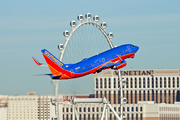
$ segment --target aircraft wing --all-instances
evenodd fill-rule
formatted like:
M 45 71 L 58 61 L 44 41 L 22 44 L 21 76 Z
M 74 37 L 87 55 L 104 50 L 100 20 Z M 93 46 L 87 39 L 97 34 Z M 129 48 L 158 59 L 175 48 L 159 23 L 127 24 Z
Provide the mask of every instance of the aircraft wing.
M 114 66 L 118 66 L 126 62 L 125 60 L 121 60 L 123 61 L 110 62 L 109 62 L 106 64 L 105 64 L 98 69 L 96 70 L 99 70 L 113 67 Z
M 47 64 L 45 64 L 38 62 L 33 56 L 32 58 L 37 65 L 40 66 L 47 66 Z

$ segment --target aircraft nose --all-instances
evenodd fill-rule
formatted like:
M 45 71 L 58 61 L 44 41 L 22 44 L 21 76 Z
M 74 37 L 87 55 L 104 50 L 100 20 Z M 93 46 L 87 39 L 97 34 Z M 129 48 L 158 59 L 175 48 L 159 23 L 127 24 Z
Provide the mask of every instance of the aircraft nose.
M 139 49 L 139 47 L 137 46 L 135 46 L 135 51 L 136 53 Z

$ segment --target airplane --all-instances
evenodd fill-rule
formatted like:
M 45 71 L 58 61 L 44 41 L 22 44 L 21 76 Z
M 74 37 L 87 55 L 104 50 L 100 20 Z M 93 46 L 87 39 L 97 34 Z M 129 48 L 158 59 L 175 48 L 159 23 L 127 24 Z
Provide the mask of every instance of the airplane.
M 71 79 L 80 77 L 93 73 L 98 73 L 106 69 L 112 69 L 117 70 L 121 68 L 126 66 L 126 62 L 124 59 L 130 58 L 134 58 L 136 52 L 138 51 L 139 47 L 131 44 L 127 44 L 119 46 L 118 46 L 103 52 L 99 54 L 93 56 L 89 58 L 85 58 L 81 61 L 74 64 L 65 64 L 57 58 L 47 50 L 46 49 L 42 49 L 41 51 L 43 55 L 52 74 L 44 74 L 49 76 L 53 79 L 61 79 L 59 80 L 67 79 Z M 34 62 L 39 66 L 43 66 L 45 65 L 39 62 L 33 57 Z

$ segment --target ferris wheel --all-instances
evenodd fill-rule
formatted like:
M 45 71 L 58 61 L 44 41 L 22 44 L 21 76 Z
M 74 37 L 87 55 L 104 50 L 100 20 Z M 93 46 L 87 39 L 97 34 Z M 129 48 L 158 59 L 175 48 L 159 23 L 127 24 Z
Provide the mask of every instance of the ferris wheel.
M 59 59 L 64 63 L 66 64 L 80 62 L 81 60 L 92 56 L 114 47 L 112 43 L 112 39 L 114 36 L 112 32 L 106 33 L 107 23 L 105 22 L 101 22 L 103 23 L 99 24 L 100 19 L 98 15 L 95 15 L 92 19 L 92 14 L 89 13 L 85 14 L 85 18 L 84 20 L 84 16 L 80 14 L 77 18 L 77 19 L 79 23 L 77 24 L 75 20 L 70 21 L 70 25 L 72 29 L 71 33 L 67 30 L 64 31 L 63 34 L 66 38 L 64 44 L 59 44 L 57 48 L 61 51 Z M 70 80 L 66 81 L 61 81 L 60 88 L 61 88 L 70 83 L 69 88 L 71 89 L 77 87 L 71 82 L 69 82 Z M 60 81 L 53 80 L 52 81 L 55 86 L 55 98 L 57 101 L 58 96 L 58 82 Z M 58 118 L 58 104 L 56 100 L 55 102 L 56 108 L 56 116 L 52 118 Z M 118 70 L 118 75 L 120 81 L 121 79 L 120 70 Z M 86 80 L 86 84 L 84 88 L 87 89 L 89 84 Z M 122 92 L 122 86 L 121 81 L 120 86 L 121 95 L 123 95 Z M 122 117 L 122 105 L 121 107 L 121 119 Z M 79 81 L 80 84 L 85 84 L 81 82 L 83 81 Z M 78 82 L 77 78 L 76 77 L 76 82 Z M 122 96 L 121 96 L 121 100 L 124 97 Z M 63 82 L 67 82 L 64 84 L 63 86 Z M 83 86 L 81 86 L 81 89 L 83 89 Z M 75 91 L 77 90 L 72 90 Z M 78 93 L 73 93 L 76 94 Z
M 84 16 L 80 14 L 81 15 L 77 16 L 77 20 L 79 21 L 78 25 L 73 19 L 70 23 L 71 28 L 72 26 L 72 31 L 70 32 L 67 30 L 64 31 L 63 34 L 64 35 L 66 39 L 64 44 L 60 44 L 59 43 L 58 48 L 61 52 L 60 57 L 59 59 L 65 63 L 73 63 L 78 62 L 85 58 L 90 57 L 94 55 L 104 51 L 110 48 L 113 48 L 113 45 L 111 41 L 114 36 L 112 32 L 110 32 L 107 34 L 105 30 L 107 26 L 107 24 L 106 22 L 102 22 L 99 26 L 99 23 L 100 19 L 98 15 L 95 15 L 92 21 L 92 15 L 89 13 L 88 12 L 85 16 L 86 20 L 84 20 Z

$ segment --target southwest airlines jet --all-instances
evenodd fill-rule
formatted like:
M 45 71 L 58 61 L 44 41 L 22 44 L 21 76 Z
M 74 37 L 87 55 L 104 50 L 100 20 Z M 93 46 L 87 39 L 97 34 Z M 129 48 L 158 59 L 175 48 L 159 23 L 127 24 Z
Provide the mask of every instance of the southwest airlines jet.
M 41 51 L 43 55 L 52 74 L 45 74 L 48 75 L 53 79 L 69 79 L 81 77 L 92 73 L 98 73 L 102 71 L 103 70 L 111 68 L 112 69 L 116 70 L 126 66 L 126 62 L 124 59 L 128 58 L 132 58 L 134 57 L 136 52 L 138 51 L 139 47 L 131 44 L 125 44 L 111 49 L 94 56 L 90 57 L 91 58 L 86 58 L 79 62 L 74 64 L 65 64 L 58 59 L 46 49 L 41 50 Z M 38 65 L 40 66 L 44 64 L 38 62 L 34 57 L 33 59 L 37 65 Z

